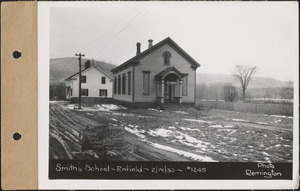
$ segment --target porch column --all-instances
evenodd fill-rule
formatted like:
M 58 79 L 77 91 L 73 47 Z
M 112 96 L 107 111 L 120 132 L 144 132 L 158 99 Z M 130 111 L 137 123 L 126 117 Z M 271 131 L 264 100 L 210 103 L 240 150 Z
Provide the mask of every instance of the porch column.
M 161 92 L 160 97 L 160 103 L 163 104 L 164 102 L 164 79 L 161 79 L 161 89 L 160 94 Z
M 182 89 L 183 82 L 181 78 L 179 81 L 179 102 L 181 105 L 182 101 L 182 91 L 183 87 Z

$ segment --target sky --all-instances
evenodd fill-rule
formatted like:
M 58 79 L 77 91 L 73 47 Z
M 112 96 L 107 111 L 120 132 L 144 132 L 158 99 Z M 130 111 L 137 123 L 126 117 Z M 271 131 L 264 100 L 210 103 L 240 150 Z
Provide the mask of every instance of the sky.
M 100 60 L 119 65 L 136 55 L 136 43 L 140 41 L 142 51 L 148 47 L 148 39 L 153 39 L 153 45 L 168 37 L 172 39 L 201 65 L 196 72 L 210 73 L 232 74 L 235 65 L 257 65 L 259 69 L 257 76 L 269 77 L 285 81 L 293 80 L 293 76 L 297 76 L 295 68 L 298 64 L 298 2 L 90 2 L 83 5 L 77 4 L 70 6 L 52 7 L 50 13 L 50 58 L 73 57 L 79 52 L 85 54 L 85 58 Z

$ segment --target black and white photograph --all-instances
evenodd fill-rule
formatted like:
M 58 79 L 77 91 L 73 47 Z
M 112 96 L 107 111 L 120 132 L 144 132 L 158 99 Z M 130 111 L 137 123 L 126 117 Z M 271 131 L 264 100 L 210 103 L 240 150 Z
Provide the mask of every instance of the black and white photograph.
M 49 163 L 50 179 L 98 179 L 112 178 L 116 176 L 120 179 L 252 179 L 274 179 L 291 180 L 293 176 L 292 167 L 295 157 L 293 152 L 295 140 L 295 106 L 298 101 L 295 93 L 298 89 L 298 13 L 297 4 L 281 2 L 228 2 L 224 3 L 210 2 L 108 2 L 98 6 L 59 6 L 50 8 L 49 27 L 50 44 L 49 49 Z M 228 172 L 229 166 L 234 171 Z

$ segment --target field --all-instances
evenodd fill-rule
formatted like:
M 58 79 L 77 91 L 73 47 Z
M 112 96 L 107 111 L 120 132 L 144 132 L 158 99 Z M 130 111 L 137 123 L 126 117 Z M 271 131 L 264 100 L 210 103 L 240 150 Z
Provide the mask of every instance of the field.
M 190 107 L 185 107 L 162 110 L 158 110 L 153 108 L 145 109 L 128 109 L 117 105 L 107 104 L 88 106 L 83 106 L 83 110 L 77 110 L 75 105 L 64 102 L 54 101 L 50 103 L 50 127 L 49 131 L 50 139 L 50 150 L 49 155 L 50 159 L 84 159 L 107 160 L 140 161 L 201 161 L 208 162 L 212 161 L 219 162 L 292 162 L 293 118 L 283 116 L 247 113 L 243 113 L 221 110 L 200 110 Z M 81 141 L 83 127 L 87 125 L 98 125 L 100 124 L 108 124 L 110 128 L 116 127 L 124 129 L 122 148 L 116 149 L 109 149 L 106 153 L 90 150 L 81 152 Z

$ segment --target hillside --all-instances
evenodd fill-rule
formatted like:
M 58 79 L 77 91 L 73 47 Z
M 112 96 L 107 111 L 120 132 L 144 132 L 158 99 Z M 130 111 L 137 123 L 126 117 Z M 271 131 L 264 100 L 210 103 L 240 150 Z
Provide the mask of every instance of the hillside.
M 55 83 L 64 81 L 68 77 L 78 72 L 78 59 L 75 57 L 67 57 L 61 58 L 50 59 L 50 82 Z M 239 84 L 231 75 L 221 74 L 197 73 L 197 74 L 197 84 L 204 84 L 208 85 L 213 84 L 231 84 L 239 87 Z M 253 83 L 248 88 L 272 88 L 281 87 L 283 82 L 275 79 L 263 77 L 255 77 Z M 96 65 L 109 75 L 112 76 L 110 70 L 117 66 L 116 65 L 108 63 L 102 61 L 94 60 L 94 64 Z M 82 61 L 82 68 L 84 68 L 84 64 L 87 59 L 83 58 Z
M 63 58 L 60 58 L 50 59 L 50 82 L 53 83 L 61 82 L 65 80 L 68 77 L 78 72 L 79 68 L 78 59 L 75 57 L 67 57 Z M 112 76 L 112 73 L 109 71 L 113 68 L 117 66 L 116 65 L 96 60 L 94 60 L 94 64 L 96 65 L 109 75 Z M 82 60 L 82 69 L 83 69 L 85 64 L 84 63 L 88 60 L 84 58 Z
M 201 73 L 197 73 L 197 84 L 207 84 L 207 85 L 220 83 L 225 84 L 231 84 L 237 86 L 239 86 L 239 82 L 234 79 L 233 76 L 224 74 L 215 74 Z M 283 83 L 282 81 L 278 80 L 272 78 L 262 77 L 257 76 L 256 78 L 255 76 L 253 81 L 249 86 L 249 88 L 272 88 L 281 87 Z

